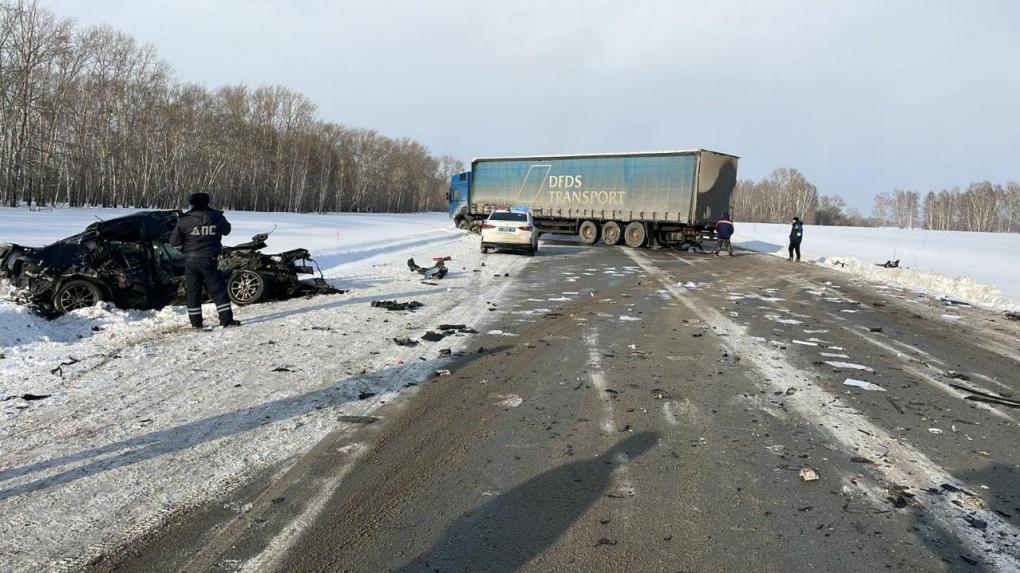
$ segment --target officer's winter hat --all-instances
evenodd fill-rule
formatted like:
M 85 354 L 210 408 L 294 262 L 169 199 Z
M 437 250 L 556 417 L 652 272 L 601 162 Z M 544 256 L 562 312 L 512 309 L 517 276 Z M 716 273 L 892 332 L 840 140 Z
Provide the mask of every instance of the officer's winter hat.
M 189 200 L 189 205 L 196 207 L 207 207 L 210 202 L 210 198 L 209 194 L 205 193 L 195 193 L 190 195 Z
M 791 219 L 796 222 L 800 222 L 800 220 L 798 216 L 795 216 Z

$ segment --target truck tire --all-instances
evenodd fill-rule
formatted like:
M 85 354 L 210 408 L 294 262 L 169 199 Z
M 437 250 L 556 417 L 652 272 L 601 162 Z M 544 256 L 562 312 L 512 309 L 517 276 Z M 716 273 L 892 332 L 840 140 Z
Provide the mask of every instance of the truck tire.
M 620 224 L 614 221 L 610 221 L 603 225 L 603 242 L 608 245 L 617 245 L 620 243 L 622 235 Z
M 466 218 L 461 218 L 457 223 L 457 228 L 463 230 L 470 230 L 471 226 L 471 222 Z
M 587 220 L 582 222 L 578 230 L 578 235 L 583 243 L 587 245 L 593 245 L 598 241 L 599 235 L 599 230 L 598 225 L 593 221 Z
M 91 307 L 97 303 L 105 300 L 102 290 L 95 284 L 86 280 L 72 280 L 63 284 L 56 292 L 53 299 L 54 308 L 60 313 L 66 313 L 77 309 Z
M 640 247 L 644 245 L 646 241 L 646 230 L 644 224 L 640 222 L 634 221 L 627 225 L 624 232 L 624 239 L 627 245 L 631 247 Z

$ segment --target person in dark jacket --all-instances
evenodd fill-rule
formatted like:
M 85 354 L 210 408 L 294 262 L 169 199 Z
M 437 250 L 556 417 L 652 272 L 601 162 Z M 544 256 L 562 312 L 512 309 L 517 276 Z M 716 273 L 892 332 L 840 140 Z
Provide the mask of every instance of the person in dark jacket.
M 796 261 L 799 262 L 801 258 L 801 252 L 800 248 L 803 235 L 803 225 L 799 217 L 792 217 L 792 225 L 789 237 L 789 260 L 793 262 L 795 253 L 796 255 Z
M 217 267 L 217 258 L 222 248 L 222 236 L 230 234 L 231 226 L 222 213 L 209 207 L 210 197 L 205 193 L 195 193 L 190 196 L 189 203 L 193 208 L 180 217 L 170 237 L 170 244 L 182 250 L 185 256 L 185 275 L 187 295 L 187 309 L 190 322 L 194 328 L 202 328 L 202 286 L 206 287 L 216 306 L 221 326 L 230 327 L 241 325 L 233 317 L 231 305 L 223 275 Z
M 731 238 L 735 231 L 735 227 L 731 221 L 728 213 L 724 213 L 722 217 L 716 224 L 715 228 L 717 239 L 714 255 L 719 256 L 720 248 L 726 248 L 731 257 L 733 253 L 731 242 Z

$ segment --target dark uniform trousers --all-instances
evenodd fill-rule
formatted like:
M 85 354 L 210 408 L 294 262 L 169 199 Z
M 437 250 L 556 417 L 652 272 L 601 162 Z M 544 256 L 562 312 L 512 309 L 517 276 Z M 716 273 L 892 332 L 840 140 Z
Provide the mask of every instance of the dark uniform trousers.
M 217 267 L 217 260 L 213 258 L 187 258 L 185 262 L 185 274 L 187 294 L 187 306 L 189 319 L 193 327 L 202 327 L 202 286 L 205 285 L 216 307 L 221 325 L 225 325 L 233 322 L 231 305 L 223 275 Z
M 801 238 L 791 238 L 788 250 L 789 252 L 789 259 L 793 260 L 796 254 L 796 260 L 800 262 L 801 256 Z

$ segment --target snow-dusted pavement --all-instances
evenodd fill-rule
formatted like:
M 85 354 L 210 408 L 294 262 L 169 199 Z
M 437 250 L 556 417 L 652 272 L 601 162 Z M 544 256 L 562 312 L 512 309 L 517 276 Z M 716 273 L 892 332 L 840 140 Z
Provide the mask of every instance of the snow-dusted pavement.
M 341 217 L 340 237 L 349 238 L 350 247 L 327 246 L 337 235 L 312 244 L 328 278 L 350 293 L 258 305 L 237 310 L 243 328 L 193 333 L 180 307 L 155 312 L 92 308 L 49 322 L 8 303 L 0 304 L 0 381 L 0 435 L 4 435 L 0 472 L 0 551 L 5 571 L 72 570 L 180 512 L 214 498 L 304 452 L 338 425 L 337 416 L 366 414 L 395 397 L 397 391 L 442 365 L 439 349 L 457 351 L 467 338 L 462 336 L 405 348 L 392 343 L 394 337 L 418 338 L 441 323 L 480 324 L 487 316 L 487 301 L 497 301 L 527 257 L 512 255 L 487 256 L 482 268 L 477 238 L 452 229 L 444 216 Z M 452 255 L 450 275 L 437 286 L 423 285 L 404 263 L 413 255 L 420 263 L 438 255 Z M 368 304 L 377 299 L 418 300 L 425 305 L 415 312 L 390 312 Z M 235 216 L 238 242 L 247 226 L 253 234 L 267 225 Z M 71 228 L 55 230 L 49 240 L 76 232 Z M 310 234 L 334 232 L 327 224 L 310 230 Z M 300 243 L 279 241 L 273 248 L 284 250 Z

